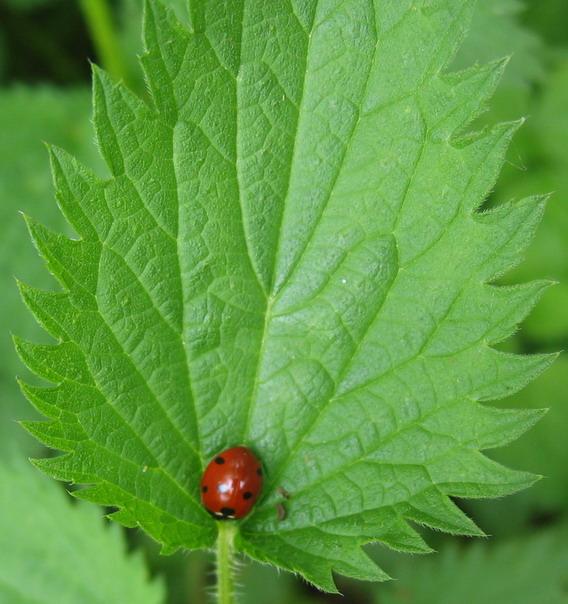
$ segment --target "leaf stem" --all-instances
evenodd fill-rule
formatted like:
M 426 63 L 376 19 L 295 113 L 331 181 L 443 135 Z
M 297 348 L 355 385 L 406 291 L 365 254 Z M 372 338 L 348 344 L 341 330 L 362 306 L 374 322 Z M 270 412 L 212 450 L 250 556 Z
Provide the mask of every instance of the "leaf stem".
M 111 10 L 106 0 L 80 0 L 80 4 L 93 41 L 103 66 L 111 75 L 114 79 L 128 81 L 128 71 L 124 62 L 120 43 L 113 20 Z
M 233 567 L 232 563 L 234 538 L 236 533 L 236 525 L 230 521 L 222 521 L 218 523 L 217 554 L 217 604 L 235 604 L 235 591 L 234 584 Z

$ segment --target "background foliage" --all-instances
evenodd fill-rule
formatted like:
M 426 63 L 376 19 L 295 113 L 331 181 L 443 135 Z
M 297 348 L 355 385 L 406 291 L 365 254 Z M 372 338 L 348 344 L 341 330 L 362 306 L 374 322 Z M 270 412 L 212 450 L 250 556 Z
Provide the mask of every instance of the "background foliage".
M 37 447 L 14 422 L 33 415 L 14 383 L 13 375 L 26 373 L 13 354 L 9 331 L 36 340 L 41 337 L 18 298 L 13 275 L 40 287 L 50 283 L 27 237 L 19 209 L 55 228 L 64 228 L 54 204 L 47 159 L 42 140 L 62 146 L 93 167 L 98 163 L 90 122 L 89 59 L 101 62 L 104 54 L 93 39 L 80 4 L 70 0 L 5 0 L 0 7 L 0 348 L 0 488 L 3 511 L 0 534 L 31 552 L 25 574 L 9 574 L 14 586 L 0 573 L 0 591 L 10 589 L 10 602 L 54 602 L 48 589 L 63 593 L 61 584 L 43 587 L 48 578 L 32 571 L 39 560 L 49 558 L 63 568 L 73 564 L 70 540 L 77 544 L 86 530 L 98 537 L 85 544 L 90 559 L 100 565 L 76 574 L 89 584 L 89 571 L 101 568 L 110 579 L 95 601 L 202 602 L 210 579 L 210 559 L 200 554 L 159 557 L 155 547 L 137 532 L 106 531 L 96 513 L 73 508 L 61 489 L 18 461 Z M 565 526 L 568 509 L 568 454 L 564 434 L 568 421 L 566 394 L 568 390 L 568 361 L 563 355 L 557 364 L 522 392 L 501 404 L 513 407 L 550 407 L 550 412 L 538 426 L 513 445 L 490 454 L 505 464 L 548 475 L 535 488 L 502 500 L 464 504 L 464 508 L 494 538 L 481 543 L 451 542 L 439 535 L 436 547 L 441 554 L 419 559 L 388 554 L 376 547 L 372 552 L 399 581 L 371 588 L 345 581 L 340 585 L 349 602 L 468 602 L 466 595 L 478 591 L 479 601 L 520 602 L 568 602 L 568 545 Z M 506 279 L 511 282 L 548 277 L 561 282 L 549 292 L 508 347 L 523 352 L 546 352 L 568 347 L 568 157 L 565 144 L 568 139 L 568 3 L 563 0 L 535 0 L 522 4 L 513 0 L 480 0 L 472 31 L 455 64 L 461 67 L 515 53 L 484 122 L 530 116 L 511 148 L 508 163 L 494 195 L 502 200 L 550 190 L 556 192 L 525 264 Z M 259 603 L 333 601 L 334 597 L 317 594 L 291 576 L 278 575 L 271 568 L 248 565 L 242 575 L 244 601 Z M 117 25 L 126 81 L 143 95 L 143 85 L 132 58 L 139 49 L 140 2 L 123 0 L 112 5 L 112 18 Z M 23 538 L 37 533 L 38 519 L 15 497 L 6 497 L 13 489 L 43 503 L 50 519 L 44 527 L 51 538 L 35 544 Z M 167 588 L 163 593 L 159 583 L 147 581 L 139 557 L 144 556 L 149 574 L 162 576 Z M 0 567 L 17 561 L 9 547 L 1 547 Z M 124 592 L 113 592 L 113 578 L 125 577 Z M 535 599 L 535 585 L 549 589 L 544 600 Z M 125 543 L 139 552 L 134 561 L 124 553 Z M 175 6 L 181 18 L 188 18 L 183 0 Z M 61 516 L 73 516 L 73 522 L 56 524 Z M 69 586 L 69 602 L 77 597 Z M 539 575 L 539 583 L 526 580 Z M 448 599 L 440 600 L 441 588 Z

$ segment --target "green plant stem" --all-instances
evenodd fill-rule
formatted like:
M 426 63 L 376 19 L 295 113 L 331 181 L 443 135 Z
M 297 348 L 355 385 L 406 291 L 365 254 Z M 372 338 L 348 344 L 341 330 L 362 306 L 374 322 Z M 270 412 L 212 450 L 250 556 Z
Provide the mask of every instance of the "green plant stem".
M 128 81 L 128 71 L 124 62 L 121 47 L 113 20 L 110 8 L 106 0 L 80 0 L 80 4 L 92 38 L 101 62 L 104 68 L 117 80 L 121 80 Z
M 232 563 L 234 538 L 236 533 L 236 525 L 230 521 L 218 522 L 219 528 L 217 543 L 217 600 L 218 604 L 235 604 L 235 592 L 233 570 Z

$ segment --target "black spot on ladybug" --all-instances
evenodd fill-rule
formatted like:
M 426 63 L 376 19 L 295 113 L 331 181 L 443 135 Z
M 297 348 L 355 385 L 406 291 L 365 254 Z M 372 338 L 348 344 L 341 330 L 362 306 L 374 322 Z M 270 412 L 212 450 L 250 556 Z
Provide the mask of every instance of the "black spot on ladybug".
M 262 468 L 261 467 L 257 468 L 257 472 L 256 470 L 257 475 L 262 476 Z
M 253 493 L 249 491 L 247 491 L 243 493 L 243 499 L 247 500 L 252 498 L 253 497 Z
M 214 459 L 215 463 L 221 465 L 225 463 L 225 461 L 223 457 L 221 456 L 219 456 Z
M 222 516 L 225 517 L 232 517 L 235 515 L 235 511 L 233 508 L 223 507 L 220 511 Z
M 205 493 L 207 493 L 208 489 L 208 488 L 205 484 L 202 488 L 202 492 Z

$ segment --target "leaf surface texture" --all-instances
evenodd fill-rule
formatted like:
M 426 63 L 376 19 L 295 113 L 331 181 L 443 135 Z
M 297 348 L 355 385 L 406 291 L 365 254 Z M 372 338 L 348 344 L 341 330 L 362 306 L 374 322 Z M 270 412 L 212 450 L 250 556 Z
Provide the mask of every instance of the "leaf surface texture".
M 236 546 L 254 558 L 295 571 L 325 590 L 334 591 L 332 571 L 364 580 L 387 578 L 359 547 L 374 540 L 411 553 L 430 550 L 408 521 L 457 534 L 481 534 L 450 497 L 499 497 L 532 484 L 535 476 L 502 467 L 479 452 L 511 441 L 539 419 L 540 411 L 503 411 L 485 404 L 518 390 L 550 364 L 552 357 L 508 355 L 491 347 L 511 335 L 546 287 L 545 281 L 503 288 L 490 283 L 520 261 L 541 217 L 545 200 L 537 196 L 483 213 L 477 211 L 494 184 L 516 124 L 502 124 L 472 135 L 466 128 L 484 108 L 503 72 L 503 61 L 450 74 L 445 71 L 466 31 L 475 4 L 469 0 L 282 2 L 243 0 L 230 3 L 202 2 L 192 5 L 191 33 L 158 1 L 146 5 L 144 70 L 153 102 L 147 104 L 94 69 L 94 120 L 98 144 L 112 176 L 104 180 L 57 148 L 51 153 L 58 200 L 78 238 L 59 235 L 28 219 L 33 240 L 64 289 L 51 293 L 21 285 L 26 303 L 58 344 L 48 346 L 16 341 L 22 359 L 38 374 L 56 385 L 46 389 L 24 386 L 25 393 L 51 421 L 27 425 L 40 440 L 66 454 L 36 463 L 55 477 L 88 484 L 81 497 L 118 508 L 115 518 L 129 526 L 139 525 L 169 550 L 212 547 L 217 527 L 199 503 L 198 483 L 204 465 L 220 450 L 241 442 L 254 448 L 267 470 L 264 497 L 240 527 Z M 278 520 L 277 504 L 286 505 L 286 519 Z M 292 495 L 284 502 L 280 486 Z

